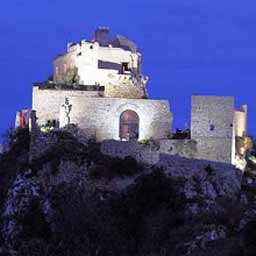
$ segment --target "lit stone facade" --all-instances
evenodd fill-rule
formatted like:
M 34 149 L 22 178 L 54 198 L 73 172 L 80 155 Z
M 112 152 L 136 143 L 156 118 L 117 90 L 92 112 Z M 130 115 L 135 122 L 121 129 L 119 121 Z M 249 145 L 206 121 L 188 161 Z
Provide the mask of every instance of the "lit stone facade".
M 39 125 L 43 125 L 49 121 L 55 120 L 59 122 L 59 126 L 62 127 L 66 125 L 65 119 L 62 118 L 64 115 L 62 106 L 65 102 L 67 97 L 72 108 L 70 114 L 70 121 L 72 124 L 76 124 L 82 129 L 86 129 L 89 133 L 96 135 L 97 140 L 113 139 L 120 140 L 119 131 L 120 127 L 120 116 L 124 111 L 129 110 L 135 111 L 139 117 L 139 140 L 158 139 L 167 138 L 170 132 L 172 116 L 169 110 L 170 106 L 168 101 L 164 100 L 134 99 L 99 97 L 97 92 L 60 90 L 39 89 L 38 87 L 34 87 L 33 92 L 33 109 L 36 110 Z
M 236 164 L 240 160 L 236 158 L 237 153 L 236 150 L 236 138 L 241 135 L 241 136 L 246 135 L 247 117 L 247 106 L 242 106 L 242 110 L 240 111 L 235 110 L 234 103 L 234 97 L 216 96 L 192 96 L 191 103 L 191 139 L 196 141 L 197 143 L 198 158 L 207 159 L 211 160 Z
M 243 166 L 248 143 L 247 128 L 247 106 L 243 105 L 240 110 L 234 110 L 234 97 L 204 96 L 192 96 L 191 103 L 191 138 L 179 139 L 172 139 L 172 123 L 173 119 L 168 100 L 157 100 L 149 99 L 145 88 L 148 78 L 141 74 L 141 54 L 134 43 L 122 36 L 110 37 L 108 29 L 102 27 L 96 31 L 95 38 L 91 40 L 83 40 L 78 43 L 68 43 L 67 53 L 54 58 L 54 76 L 53 81 L 33 84 L 33 109 L 36 113 L 38 126 L 43 130 L 48 125 L 52 125 L 56 128 L 61 128 L 69 124 L 76 124 L 84 136 L 93 137 L 102 142 L 103 153 L 113 156 L 123 157 L 130 155 L 138 160 L 153 164 L 157 162 L 161 153 L 191 158 L 203 159 Z M 145 143 L 134 143 L 136 141 Z
M 191 139 L 162 139 L 151 144 L 143 145 L 137 145 L 132 143 L 124 144 L 124 149 L 120 143 L 121 142 L 107 141 L 102 144 L 102 152 L 111 156 L 117 156 L 123 158 L 129 155 L 140 161 L 152 164 L 157 163 L 162 152 L 171 155 L 176 155 L 189 158 L 203 159 L 223 163 L 232 164 L 241 169 L 244 169 L 244 155 L 241 155 L 241 149 L 244 144 L 238 145 L 242 142 L 238 138 L 246 135 L 247 113 L 247 106 L 242 106 L 240 110 L 234 110 L 234 97 L 208 96 L 192 96 L 191 101 Z
M 79 125 L 80 128 L 88 130 L 95 134 L 97 139 L 100 141 L 108 139 L 120 140 L 120 116 L 124 111 L 129 110 L 136 112 L 139 117 L 139 123 L 138 140 L 161 139 L 167 138 L 170 134 L 171 120 L 171 114 L 169 110 L 169 105 L 168 101 L 162 100 L 153 100 L 113 98 L 89 98 L 85 100 L 83 97 L 74 97 L 69 97 L 69 101 L 72 106 L 72 110 L 70 114 L 70 122 Z M 61 122 L 60 122 L 60 127 L 66 124 Z
M 67 49 L 67 53 L 56 57 L 54 63 L 54 81 L 57 82 L 62 80 L 66 72 L 71 69 L 76 68 L 80 79 L 79 83 L 86 85 L 100 85 L 105 87 L 105 97 L 141 98 L 147 97 L 145 88 L 148 78 L 141 74 L 141 53 L 139 53 L 135 44 L 126 38 L 120 35 L 115 36 L 114 38 L 110 37 L 108 29 L 104 28 L 99 28 L 95 34 L 95 38 L 91 40 L 83 40 L 78 43 L 68 43 Z
M 247 105 L 242 105 L 240 109 L 235 111 L 234 115 L 235 131 L 236 136 L 241 137 L 247 135 L 247 115 L 248 109 Z
M 170 137 L 172 124 L 172 117 L 168 100 L 156 100 L 148 99 L 145 88 L 148 79 L 141 74 L 141 54 L 138 52 L 137 47 L 134 43 L 122 36 L 118 35 L 112 38 L 110 37 L 108 29 L 101 28 L 96 31 L 94 40 L 84 40 L 79 43 L 69 43 L 66 54 L 58 56 L 54 62 L 54 80 L 48 82 L 35 84 L 33 88 L 33 108 L 36 112 L 39 126 L 43 126 L 46 124 L 53 124 L 57 127 L 63 127 L 71 123 L 76 125 L 90 135 L 101 141 L 108 139 L 121 140 L 136 140 L 165 139 Z M 65 82 L 71 70 L 78 72 L 74 75 L 79 78 L 79 83 L 70 80 L 70 83 Z M 126 120 L 121 123 L 121 116 L 126 112 L 127 114 Z M 132 120 L 132 115 L 136 115 L 138 120 Z
M 35 84 L 33 87 L 32 100 L 32 110 L 36 110 L 36 114 L 38 119 L 38 124 L 41 125 L 45 124 L 48 121 L 56 120 L 59 121 L 60 114 L 60 110 L 61 106 L 65 103 L 65 98 L 75 96 L 80 97 L 84 99 L 89 98 L 101 97 L 104 92 L 100 91 L 77 90 L 69 90 L 59 89 L 61 90 L 53 89 L 41 89 L 39 85 Z

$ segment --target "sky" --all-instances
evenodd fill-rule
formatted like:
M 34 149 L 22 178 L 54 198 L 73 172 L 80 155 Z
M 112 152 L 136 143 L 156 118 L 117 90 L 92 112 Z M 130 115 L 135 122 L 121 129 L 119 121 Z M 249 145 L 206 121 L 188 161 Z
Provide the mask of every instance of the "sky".
M 33 82 L 46 80 L 53 72 L 53 59 L 56 55 L 65 51 L 67 42 L 93 38 L 94 30 L 99 26 L 106 26 L 110 28 L 112 34 L 121 34 L 136 42 L 143 55 L 143 73 L 149 76 L 148 91 L 150 97 L 170 100 L 170 108 L 174 115 L 174 128 L 182 128 L 189 125 L 190 119 L 190 98 L 192 94 L 236 96 L 236 107 L 247 102 L 249 106 L 249 133 L 256 136 L 256 35 L 255 31 L 256 23 L 256 0 L 248 0 L 130 0 L 126 1 L 110 0 L 105 1 L 101 0 L 86 1 L 82 0 L 10 0 L 1 2 L 0 9 L 0 82 L 1 93 L 0 108 L 0 133 L 4 133 L 8 128 L 14 125 L 16 110 L 31 107 L 32 89 Z

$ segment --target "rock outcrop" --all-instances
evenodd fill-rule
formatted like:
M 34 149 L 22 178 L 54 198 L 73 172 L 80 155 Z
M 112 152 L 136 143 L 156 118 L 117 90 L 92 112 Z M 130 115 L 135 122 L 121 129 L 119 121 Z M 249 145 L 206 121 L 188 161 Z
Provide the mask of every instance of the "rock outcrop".
M 196 160 L 161 154 L 158 164 L 152 165 L 141 164 L 128 156 L 124 159 L 112 158 L 101 153 L 99 144 L 92 141 L 79 142 L 76 129 L 73 136 L 69 131 L 50 131 L 45 139 L 54 138 L 45 148 L 37 149 L 33 157 L 29 157 L 30 152 L 22 149 L 25 143 L 18 135 L 9 151 L 0 157 L 0 173 L 2 180 L 11 169 L 12 175 L 1 189 L 1 244 L 0 255 L 49 255 L 134 255 L 138 256 L 167 255 L 215 255 L 254 255 L 249 253 L 255 249 L 252 241 L 256 236 L 254 229 L 256 212 L 256 177 L 250 173 L 243 173 L 232 166 L 208 161 Z M 18 164 L 13 161 L 14 157 L 19 160 Z

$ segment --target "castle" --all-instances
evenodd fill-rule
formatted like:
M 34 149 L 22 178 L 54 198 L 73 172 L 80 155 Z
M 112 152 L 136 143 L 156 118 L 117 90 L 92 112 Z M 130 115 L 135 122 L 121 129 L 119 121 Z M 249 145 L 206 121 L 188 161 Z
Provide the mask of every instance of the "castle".
M 54 58 L 54 76 L 47 81 L 33 84 L 33 98 L 32 109 L 37 117 L 37 124 L 44 132 L 49 128 L 60 128 L 75 123 L 88 137 L 92 137 L 101 142 L 106 142 L 104 151 L 108 154 L 117 154 L 130 148 L 125 154 L 143 154 L 143 149 L 140 145 L 148 141 L 153 141 L 158 144 L 158 153 L 162 152 L 200 159 L 204 159 L 218 162 L 229 163 L 239 166 L 243 161 L 248 146 L 247 125 L 247 106 L 243 105 L 240 110 L 235 110 L 234 97 L 192 95 L 191 106 L 191 132 L 190 137 L 182 139 L 175 139 L 172 132 L 172 124 L 173 118 L 168 100 L 155 100 L 148 97 L 146 86 L 148 78 L 141 73 L 141 64 L 142 56 L 135 43 L 120 35 L 111 38 L 108 28 L 102 27 L 97 29 L 93 40 L 83 40 L 77 43 L 72 42 L 67 44 L 67 52 Z M 17 113 L 16 126 L 24 126 L 27 118 L 23 113 L 27 115 L 27 111 Z M 112 141 L 109 145 L 108 141 Z

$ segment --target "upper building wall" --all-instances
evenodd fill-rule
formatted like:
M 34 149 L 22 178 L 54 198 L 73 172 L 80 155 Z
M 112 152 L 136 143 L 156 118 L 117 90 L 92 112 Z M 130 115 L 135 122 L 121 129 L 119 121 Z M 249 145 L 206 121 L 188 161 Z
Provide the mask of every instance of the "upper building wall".
M 116 36 L 113 40 L 103 31 L 102 39 L 96 32 L 96 38 L 90 41 L 84 40 L 79 43 L 69 43 L 68 46 L 67 53 L 56 57 L 54 61 L 54 81 L 56 82 L 61 81 L 66 73 L 69 69 L 77 68 L 77 71 L 80 78 L 80 84 L 89 85 L 99 84 L 105 87 L 105 97 L 143 98 L 146 97 L 146 92 L 145 88 L 148 78 L 143 76 L 141 73 L 141 54 L 138 52 L 135 44 L 122 36 Z

